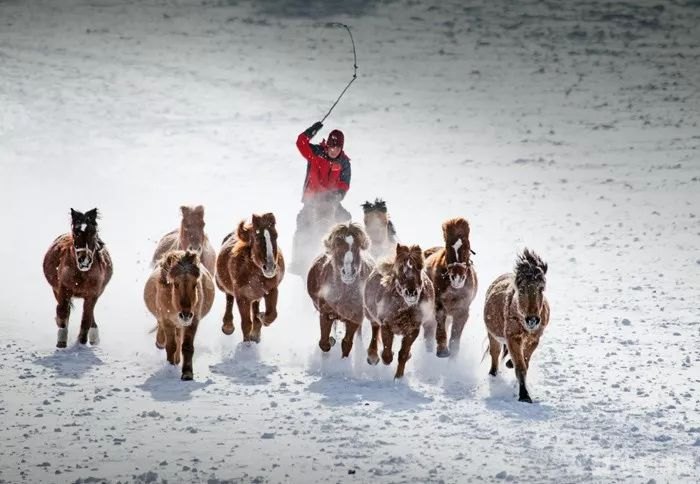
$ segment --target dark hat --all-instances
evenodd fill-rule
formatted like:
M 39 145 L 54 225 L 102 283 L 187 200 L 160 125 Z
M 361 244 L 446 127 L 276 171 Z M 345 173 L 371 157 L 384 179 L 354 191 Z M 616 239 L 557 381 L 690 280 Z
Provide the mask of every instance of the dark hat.
M 342 149 L 344 145 L 344 134 L 339 130 L 335 129 L 330 132 L 328 137 L 327 146 L 332 147 L 336 146 Z

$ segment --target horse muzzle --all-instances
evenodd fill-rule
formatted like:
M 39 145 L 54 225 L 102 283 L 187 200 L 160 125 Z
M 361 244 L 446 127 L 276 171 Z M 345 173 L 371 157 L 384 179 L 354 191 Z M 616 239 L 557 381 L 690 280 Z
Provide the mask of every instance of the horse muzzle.
M 354 283 L 360 271 L 352 269 L 346 270 L 344 267 L 340 269 L 340 278 L 343 283 L 348 285 Z
M 84 248 L 75 248 L 75 254 L 76 264 L 79 271 L 84 272 L 89 271 L 94 261 L 93 250 L 86 247 Z
M 531 332 L 535 331 L 539 328 L 541 321 L 540 317 L 535 316 L 525 317 L 525 329 Z
M 402 288 L 401 291 L 401 295 L 408 306 L 413 306 L 419 301 L 421 292 L 420 290 L 416 290 L 412 291 Z
M 187 327 L 191 325 L 193 321 L 193 316 L 194 316 L 192 312 L 188 312 L 182 311 L 178 313 L 178 319 L 180 323 L 183 327 Z
M 266 264 L 268 263 L 264 264 L 263 265 L 261 269 L 263 274 L 265 278 L 270 279 L 274 278 L 277 274 L 277 268 L 278 270 L 277 264 Z
M 449 280 L 450 278 L 450 284 L 452 288 L 456 289 L 460 289 L 464 287 L 466 280 L 466 276 L 454 276 L 450 275 Z

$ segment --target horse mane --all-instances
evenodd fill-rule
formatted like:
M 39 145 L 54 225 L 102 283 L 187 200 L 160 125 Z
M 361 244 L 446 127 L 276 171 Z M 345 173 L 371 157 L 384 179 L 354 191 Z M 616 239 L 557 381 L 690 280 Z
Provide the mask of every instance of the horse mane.
M 160 272 L 160 282 L 165 285 L 169 284 L 169 280 L 170 276 L 184 274 L 190 274 L 196 277 L 200 277 L 200 268 L 199 270 L 200 260 L 199 255 L 195 252 L 176 250 L 168 252 L 159 262 Z
M 396 261 L 396 255 L 391 256 L 391 257 L 384 259 L 377 264 L 376 269 L 382 277 L 380 283 L 386 287 L 394 283 L 396 276 L 394 269 Z M 419 245 L 403 246 L 397 244 L 397 248 L 402 247 L 408 251 L 408 257 L 416 267 L 422 266 L 424 262 L 424 258 L 422 250 Z
M 367 201 L 362 204 L 363 212 L 368 213 L 378 211 L 378 212 L 387 213 L 386 202 L 382 199 L 376 197 L 374 202 Z
M 522 253 L 517 257 L 514 273 L 515 271 L 515 281 L 517 286 L 520 286 L 529 282 L 546 282 L 546 274 L 548 266 L 535 252 L 527 248 L 525 248 Z
M 361 225 L 353 222 L 336 224 L 327 235 L 323 242 L 327 254 L 331 254 L 332 250 L 333 240 L 339 237 L 343 239 L 348 236 L 352 236 L 354 240 L 359 244 L 361 250 L 368 250 L 370 243 L 369 238 L 363 229 Z
M 457 217 L 445 221 L 442 226 L 443 232 L 443 236 L 447 244 L 447 237 L 451 234 L 457 238 L 464 239 L 468 244 L 470 231 L 470 227 L 468 223 L 465 219 L 461 217 Z

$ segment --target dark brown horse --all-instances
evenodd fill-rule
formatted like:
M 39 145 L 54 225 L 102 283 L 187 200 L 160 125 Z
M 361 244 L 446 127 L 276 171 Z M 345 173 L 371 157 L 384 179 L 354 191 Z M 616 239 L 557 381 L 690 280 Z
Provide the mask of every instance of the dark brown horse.
M 68 327 L 71 306 L 71 301 L 74 297 L 84 299 L 82 319 L 78 339 L 81 344 L 87 343 L 88 339 L 93 346 L 99 343 L 99 334 L 94 315 L 94 309 L 97 301 L 112 277 L 113 270 L 111 258 L 104 244 L 99 237 L 97 224 L 98 212 L 96 208 L 83 213 L 71 209 L 71 232 L 60 236 L 52 243 L 44 257 L 43 264 L 44 275 L 51 286 L 57 302 L 56 313 L 56 322 L 58 326 L 57 348 L 66 348 Z
M 393 359 L 392 347 L 394 335 L 402 335 L 402 341 L 395 378 L 403 377 L 406 363 L 411 356 L 411 346 L 420 333 L 421 326 L 432 327 L 434 323 L 434 312 L 435 296 L 432 283 L 423 270 L 423 253 L 418 245 L 406 246 L 397 244 L 394 258 L 380 263 L 370 275 L 365 285 L 364 300 L 365 313 L 372 325 L 372 338 L 368 351 L 368 363 L 377 364 L 379 360 L 378 353 L 378 339 L 380 330 L 384 348 L 381 356 L 384 363 L 388 365 Z
M 398 242 L 394 226 L 387 212 L 386 201 L 377 198 L 374 202 L 367 201 L 362 204 L 365 229 L 371 241 L 370 250 L 371 255 L 376 259 L 383 258 L 392 254 L 396 244 Z
M 259 342 L 262 325 L 268 326 L 277 318 L 278 286 L 283 278 L 285 270 L 284 258 L 277 245 L 276 219 L 272 213 L 252 216 L 252 223 L 247 224 L 242 220 L 238 226 L 237 231 L 226 236 L 217 259 L 216 281 L 219 288 L 226 293 L 226 305 L 222 329 L 225 334 L 230 335 L 234 330 L 232 308 L 235 299 L 240 311 L 243 340 Z M 265 313 L 259 312 L 260 301 L 263 297 L 265 301 Z
M 324 240 L 325 253 L 315 259 L 307 275 L 307 290 L 316 308 L 320 314 L 320 326 L 321 334 L 319 345 L 322 351 L 328 352 L 335 343 L 335 339 L 329 336 L 335 319 L 344 322 L 346 326 L 345 336 L 342 342 L 342 356 L 347 357 L 352 349 L 353 339 L 363 320 L 363 296 L 366 279 L 374 268 L 374 264 L 371 258 L 364 255 L 370 243 L 368 238 L 361 226 L 355 223 L 336 224 Z
M 181 380 L 193 380 L 192 358 L 194 351 L 194 340 L 200 321 L 211 309 L 214 300 L 215 290 L 213 279 L 208 270 L 201 263 L 197 252 L 175 250 L 166 253 L 159 261 L 158 265 L 147 281 L 144 290 L 144 299 L 147 307 L 157 321 L 156 346 L 161 349 L 165 348 L 168 362 L 175 365 L 179 364 L 182 353 L 183 360 Z
M 437 351 L 437 357 L 456 356 L 459 350 L 461 334 L 468 319 L 470 305 L 475 297 L 477 290 L 477 277 L 471 259 L 471 248 L 469 239 L 470 229 L 468 222 L 463 218 L 454 218 L 443 223 L 442 227 L 445 246 L 431 251 L 431 255 L 426 255 L 425 265 L 426 271 L 432 282 L 435 290 L 435 307 Z M 448 349 L 446 323 L 448 315 L 452 320 L 451 332 Z
M 200 205 L 194 207 L 184 206 L 180 207 L 182 215 L 181 225 L 179 229 L 175 229 L 163 236 L 160 240 L 156 248 L 151 264 L 155 267 L 162 256 L 167 252 L 174 250 L 190 250 L 198 253 L 203 264 L 212 275 L 214 274 L 216 258 L 216 253 L 213 247 L 204 231 L 205 224 L 204 219 L 204 207 Z
M 487 291 L 484 312 L 484 319 L 488 333 L 491 362 L 490 375 L 495 376 L 498 370 L 499 355 L 502 347 L 506 354 L 510 353 L 519 385 L 519 400 L 532 403 L 526 385 L 526 377 L 531 357 L 538 345 L 540 338 L 549 322 L 550 312 L 549 304 L 544 294 L 546 283 L 547 264 L 536 254 L 526 248 L 517 260 L 514 273 L 502 274 L 490 285 Z

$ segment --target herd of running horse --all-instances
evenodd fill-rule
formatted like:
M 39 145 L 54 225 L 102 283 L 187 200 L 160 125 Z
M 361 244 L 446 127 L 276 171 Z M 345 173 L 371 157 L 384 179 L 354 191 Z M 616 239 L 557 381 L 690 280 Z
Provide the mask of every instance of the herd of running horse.
M 388 366 L 394 358 L 393 337 L 402 337 L 395 378 L 402 378 L 415 340 L 423 328 L 426 345 L 440 357 L 456 357 L 471 305 L 477 291 L 477 275 L 471 259 L 470 228 L 465 218 L 451 218 L 442 224 L 444 246 L 424 250 L 418 245 L 399 244 L 383 200 L 364 203 L 364 225 L 352 222 L 330 226 L 307 273 L 307 290 L 320 317 L 320 349 L 327 353 L 336 342 L 331 335 L 333 324 L 345 323 L 346 331 L 341 343 L 342 357 L 348 357 L 365 318 L 370 321 L 372 332 L 366 361 L 373 366 L 381 360 Z M 182 380 L 193 380 L 194 341 L 199 323 L 211 310 L 217 286 L 227 297 L 221 331 L 230 336 L 234 331 L 233 304 L 237 304 L 243 341 L 260 343 L 262 327 L 272 324 L 277 317 L 278 290 L 285 273 L 285 260 L 277 244 L 276 220 L 274 214 L 253 215 L 249 221 L 240 221 L 235 231 L 225 237 L 218 254 L 205 234 L 204 208 L 183 206 L 180 227 L 161 237 L 153 256 L 153 270 L 144 287 L 145 305 L 157 320 L 155 345 L 165 350 L 169 364 L 182 365 Z M 490 375 L 496 376 L 501 361 L 514 370 L 519 384 L 519 401 L 532 402 L 525 383 L 530 359 L 549 320 L 549 307 L 545 294 L 547 263 L 527 248 L 518 257 L 513 272 L 501 275 L 487 289 L 484 313 L 491 359 Z M 78 340 L 80 344 L 99 344 L 99 334 L 94 315 L 95 304 L 112 277 L 113 267 L 108 250 L 98 235 L 97 208 L 83 213 L 71 209 L 71 231 L 58 237 L 48 249 L 42 267 L 56 299 L 57 348 L 66 348 L 72 297 L 85 299 Z

